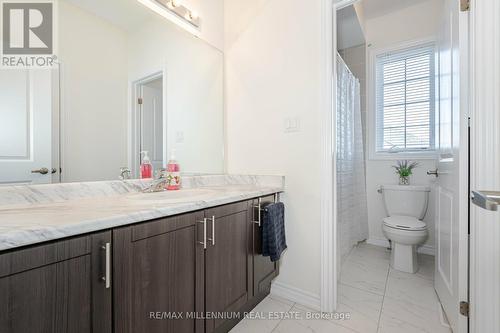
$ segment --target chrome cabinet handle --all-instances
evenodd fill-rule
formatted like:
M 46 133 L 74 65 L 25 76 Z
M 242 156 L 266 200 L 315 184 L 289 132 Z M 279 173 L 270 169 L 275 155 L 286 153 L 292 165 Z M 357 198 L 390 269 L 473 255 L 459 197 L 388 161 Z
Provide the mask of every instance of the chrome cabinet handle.
M 204 249 L 207 249 L 207 218 L 204 218 L 203 221 L 197 221 L 197 223 L 203 224 L 203 241 L 198 241 L 199 244 L 203 245 Z
M 252 222 L 256 224 L 258 224 L 259 227 L 261 227 L 261 212 L 262 208 L 261 207 L 261 203 L 262 199 L 260 197 L 258 200 L 258 205 L 254 205 L 253 208 L 258 210 L 257 211 L 258 219 L 253 221 Z M 254 211 L 254 215 L 255 217 L 255 213 Z
M 212 216 L 212 218 L 207 218 L 207 220 L 211 220 L 212 226 L 212 237 L 207 239 L 212 242 L 212 246 L 215 246 L 215 216 Z
M 427 171 L 427 175 L 434 175 L 435 177 L 439 177 L 438 169 L 434 170 L 429 170 Z
M 105 243 L 105 245 L 101 247 L 105 252 L 105 276 L 101 278 L 105 283 L 106 290 L 107 288 L 108 290 L 111 286 L 111 243 Z
M 471 197 L 472 202 L 476 205 L 484 209 L 491 211 L 498 211 L 498 207 L 500 204 L 500 192 L 488 191 L 473 191 Z

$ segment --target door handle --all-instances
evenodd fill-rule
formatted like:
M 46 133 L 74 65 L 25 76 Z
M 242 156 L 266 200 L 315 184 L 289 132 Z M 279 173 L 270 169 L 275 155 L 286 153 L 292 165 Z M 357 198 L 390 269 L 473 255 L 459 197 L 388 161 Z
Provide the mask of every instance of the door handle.
M 106 290 L 107 288 L 108 290 L 111 286 L 111 243 L 105 243 L 105 245 L 101 247 L 105 252 L 105 276 L 101 278 L 105 283 Z
M 439 174 L 438 169 L 434 169 L 436 170 L 429 170 L 427 171 L 427 175 L 434 175 L 435 177 L 439 177 Z
M 197 221 L 197 223 L 203 224 L 203 241 L 198 241 L 199 244 L 203 245 L 204 249 L 207 249 L 207 218 L 204 218 L 203 221 Z
M 32 170 L 31 173 L 38 173 L 44 175 L 48 174 L 49 173 L 49 169 L 44 167 L 36 170 Z
M 498 211 L 498 207 L 500 204 L 500 192 L 490 191 L 473 191 L 471 197 L 472 202 L 476 205 L 484 209 L 491 211 Z
M 36 170 L 32 170 L 31 173 L 39 173 L 43 175 L 45 175 L 49 173 L 49 169 L 44 167 Z M 56 168 L 52 168 L 50 171 L 51 174 L 55 174 L 57 171 L 57 169 Z
M 215 246 L 215 216 L 212 216 L 212 218 L 207 218 L 207 220 L 211 220 L 212 226 L 212 237 L 207 239 L 212 242 L 212 246 Z

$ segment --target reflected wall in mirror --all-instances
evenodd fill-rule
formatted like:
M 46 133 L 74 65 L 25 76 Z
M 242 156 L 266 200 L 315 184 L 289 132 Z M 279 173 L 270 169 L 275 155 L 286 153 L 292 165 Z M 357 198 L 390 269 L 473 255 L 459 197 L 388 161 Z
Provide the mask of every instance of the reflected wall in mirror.
M 130 168 L 133 179 L 138 177 L 142 151 L 148 151 L 155 169 L 164 168 L 172 150 L 185 173 L 223 173 L 224 167 L 223 55 L 220 50 L 223 30 L 223 0 L 213 1 L 210 8 L 200 0 L 189 2 L 200 15 L 200 39 L 142 5 L 136 0 L 59 0 L 57 4 L 58 30 L 58 66 L 53 69 L 0 69 L 0 183 L 39 183 L 108 180 L 118 179 L 122 167 Z

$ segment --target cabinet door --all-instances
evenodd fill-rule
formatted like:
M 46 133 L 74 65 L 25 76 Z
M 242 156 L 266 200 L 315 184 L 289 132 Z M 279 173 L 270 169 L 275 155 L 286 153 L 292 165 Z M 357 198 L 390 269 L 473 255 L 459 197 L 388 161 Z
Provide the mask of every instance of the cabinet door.
M 107 232 L 53 243 L 10 252 L 0 255 L 0 332 L 17 333 L 88 333 L 92 332 L 111 333 L 111 290 L 106 288 L 102 279 L 105 260 L 101 246 L 111 241 L 111 233 Z
M 204 329 L 204 322 L 193 317 L 198 312 L 203 312 L 204 276 L 204 248 L 198 241 L 204 236 L 198 235 L 197 220 L 203 220 L 203 212 L 183 215 L 149 222 L 115 230 L 113 234 L 114 239 L 115 325 L 115 333 L 202 333 Z
M 263 298 L 269 294 L 272 280 L 278 275 L 278 262 L 272 262 L 269 257 L 262 256 L 262 228 L 257 223 L 253 223 L 252 228 L 253 240 L 252 253 L 253 283 L 253 297 L 258 298 Z M 258 221 L 258 211 L 255 207 L 259 204 L 257 199 L 253 201 L 252 209 L 253 221 Z M 269 197 L 262 198 L 261 205 L 271 202 L 274 202 L 274 196 L 267 196 Z
M 206 215 L 209 219 L 207 228 L 209 241 L 206 252 L 206 312 L 212 314 L 228 313 L 228 318 L 206 319 L 206 333 L 215 332 L 231 319 L 231 313 L 239 312 L 249 300 L 251 287 L 251 281 L 249 280 L 250 254 L 249 234 L 250 224 L 248 213 L 248 201 L 219 207 L 207 210 Z M 216 218 L 212 234 L 212 216 Z

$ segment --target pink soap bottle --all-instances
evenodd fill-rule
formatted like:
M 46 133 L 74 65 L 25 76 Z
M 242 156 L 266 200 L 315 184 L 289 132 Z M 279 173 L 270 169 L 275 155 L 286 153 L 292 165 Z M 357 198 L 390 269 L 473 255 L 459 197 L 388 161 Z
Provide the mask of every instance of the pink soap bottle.
M 143 151 L 142 154 L 144 154 L 140 168 L 140 175 L 141 179 L 147 179 L 152 178 L 153 168 L 147 151 Z
M 179 190 L 181 185 L 180 165 L 179 164 L 176 160 L 175 154 L 175 150 L 172 150 L 170 160 L 168 161 L 167 168 L 167 190 Z

